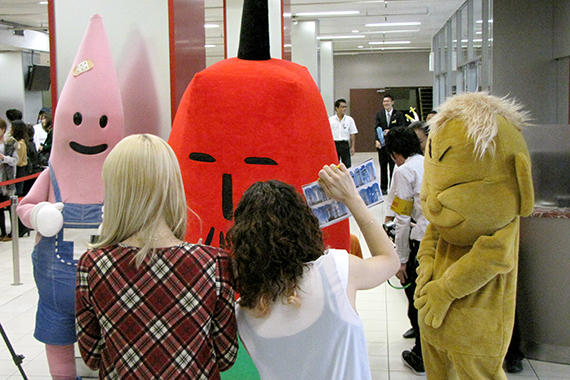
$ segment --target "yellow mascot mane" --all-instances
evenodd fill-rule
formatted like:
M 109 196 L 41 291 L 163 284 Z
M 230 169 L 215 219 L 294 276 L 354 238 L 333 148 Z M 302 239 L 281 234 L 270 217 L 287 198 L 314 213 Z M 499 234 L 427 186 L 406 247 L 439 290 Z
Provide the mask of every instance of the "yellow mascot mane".
M 494 152 L 495 148 L 495 144 L 494 139 L 498 132 L 497 115 L 503 116 L 507 121 L 520 130 L 521 130 L 528 124 L 529 118 L 529 113 L 522 110 L 522 106 L 514 100 L 492 96 L 485 92 L 476 92 L 472 93 L 465 93 L 459 94 L 449 99 L 443 104 L 437 115 L 432 118 L 428 123 L 431 132 L 435 132 L 444 127 L 447 122 L 452 118 L 462 120 L 467 127 L 467 139 L 474 141 L 475 147 L 475 152 L 477 157 L 482 157 L 487 150 Z

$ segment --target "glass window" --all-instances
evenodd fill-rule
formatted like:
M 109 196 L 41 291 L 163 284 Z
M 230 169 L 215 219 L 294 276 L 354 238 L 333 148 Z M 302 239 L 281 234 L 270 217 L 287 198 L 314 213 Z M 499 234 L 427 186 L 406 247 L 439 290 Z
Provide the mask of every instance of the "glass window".
M 447 57 L 446 53 L 447 49 L 447 37 L 446 39 L 447 32 L 447 28 L 443 28 L 439 34 L 439 58 L 440 62 L 439 71 L 442 72 L 446 72 L 447 70 Z
M 457 40 L 457 17 L 458 16 L 454 15 L 451 20 L 450 26 L 451 40 L 451 55 L 450 70 L 454 72 L 457 68 L 457 57 L 458 51 L 457 47 L 459 46 Z
M 433 38 L 434 80 L 434 106 L 438 105 L 448 97 L 458 92 L 487 90 L 491 92 L 492 72 L 492 30 L 493 26 L 492 13 L 492 0 L 467 0 L 448 21 L 445 25 Z
M 473 47 L 472 56 L 470 56 L 470 60 L 479 57 L 481 57 L 482 53 L 483 30 L 482 7 L 482 0 L 473 0 L 473 15 L 472 19 L 473 35 Z
M 457 63 L 463 63 L 469 60 L 468 51 L 468 7 L 464 5 L 459 11 L 459 17 L 458 19 L 460 23 L 459 27 L 460 33 L 458 40 L 458 46 L 461 52 L 461 54 L 457 57 L 460 58 Z

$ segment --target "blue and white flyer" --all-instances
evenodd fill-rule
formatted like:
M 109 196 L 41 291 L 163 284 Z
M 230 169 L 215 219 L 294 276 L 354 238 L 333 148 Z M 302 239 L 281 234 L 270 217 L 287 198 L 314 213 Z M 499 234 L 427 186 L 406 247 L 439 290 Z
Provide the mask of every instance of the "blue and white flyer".
M 343 203 L 328 198 L 316 180 L 315 182 L 302 186 L 303 193 L 309 206 L 317 217 L 321 228 L 328 226 L 345 219 L 352 215 Z M 381 203 L 384 201 L 381 193 L 377 174 L 372 159 L 369 159 L 358 165 L 354 166 L 349 169 L 358 191 L 367 206 L 371 207 Z

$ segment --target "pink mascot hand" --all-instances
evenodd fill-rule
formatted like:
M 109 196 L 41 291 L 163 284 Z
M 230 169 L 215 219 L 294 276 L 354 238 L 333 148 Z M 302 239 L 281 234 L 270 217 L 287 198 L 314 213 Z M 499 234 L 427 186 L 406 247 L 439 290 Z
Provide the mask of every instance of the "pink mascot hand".
M 53 204 L 48 202 L 41 202 L 33 208 L 30 219 L 33 228 L 45 237 L 50 237 L 55 235 L 60 231 L 63 226 L 63 216 L 61 212 L 64 206 L 63 203 L 57 203 Z
M 426 284 L 420 292 L 419 296 L 413 305 L 418 309 L 418 317 L 424 320 L 425 324 L 434 328 L 439 328 L 443 322 L 448 311 L 454 299 L 447 290 L 442 280 L 436 280 Z

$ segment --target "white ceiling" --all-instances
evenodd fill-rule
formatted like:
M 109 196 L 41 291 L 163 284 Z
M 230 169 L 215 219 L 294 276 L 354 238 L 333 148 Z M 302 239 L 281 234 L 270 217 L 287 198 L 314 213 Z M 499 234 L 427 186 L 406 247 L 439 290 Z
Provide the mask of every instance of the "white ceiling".
M 364 36 L 359 38 L 333 39 L 333 49 L 335 54 L 348 54 L 371 53 L 381 51 L 430 51 L 432 37 L 466 0 L 295 0 L 291 0 L 291 12 L 293 20 L 318 20 L 320 36 Z M 0 24 L 18 29 L 20 25 L 37 30 L 48 30 L 47 4 L 40 4 L 40 0 L 0 0 Z M 216 46 L 207 48 L 208 57 L 223 56 L 223 27 L 206 29 L 206 44 Z M 223 0 L 206 0 L 206 23 L 216 23 L 221 25 L 223 21 Z M 349 16 L 298 16 L 299 12 L 358 11 L 358 14 Z M 413 26 L 364 26 L 368 23 L 418 22 L 422 24 Z M 0 49 L 10 48 L 0 44 Z M 408 40 L 408 43 L 396 43 Z M 375 42 L 381 44 L 369 44 Z
M 2 23 L 6 22 L 24 25 L 37 30 L 48 30 L 47 1 L 43 4 L 40 4 L 41 0 L 0 0 L 0 19 Z

